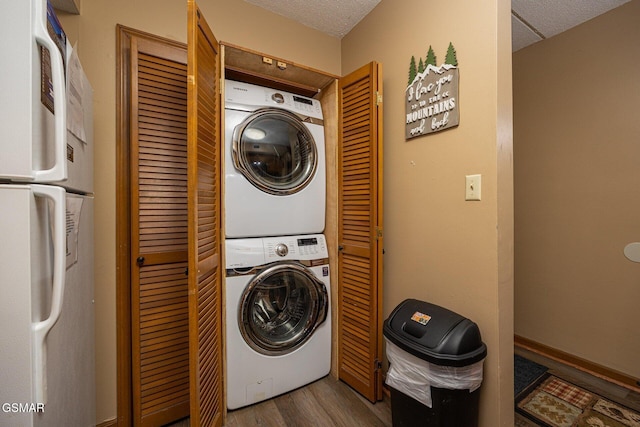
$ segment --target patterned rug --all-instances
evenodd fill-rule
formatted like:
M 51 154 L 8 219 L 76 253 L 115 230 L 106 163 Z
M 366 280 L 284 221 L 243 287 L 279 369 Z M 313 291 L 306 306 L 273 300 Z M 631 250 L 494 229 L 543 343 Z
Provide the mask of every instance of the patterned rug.
M 606 399 L 594 393 L 574 385 L 564 380 L 549 374 L 545 374 L 540 383 L 516 403 L 516 411 L 528 418 L 543 426 L 554 427 L 640 427 L 640 413 Z

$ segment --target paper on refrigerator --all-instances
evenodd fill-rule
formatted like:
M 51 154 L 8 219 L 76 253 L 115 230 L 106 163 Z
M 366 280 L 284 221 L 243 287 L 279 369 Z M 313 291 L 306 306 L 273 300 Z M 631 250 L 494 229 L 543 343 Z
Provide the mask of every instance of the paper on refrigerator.
M 84 110 L 83 105 L 84 91 L 89 89 L 84 87 L 84 72 L 76 52 L 77 44 L 71 51 L 70 57 L 67 66 L 67 129 L 77 137 L 81 141 L 86 144 L 87 143 L 86 132 L 84 125 Z
M 77 197 L 67 197 L 66 200 L 66 268 L 68 269 L 78 261 L 78 239 L 79 225 L 83 202 L 83 198 Z

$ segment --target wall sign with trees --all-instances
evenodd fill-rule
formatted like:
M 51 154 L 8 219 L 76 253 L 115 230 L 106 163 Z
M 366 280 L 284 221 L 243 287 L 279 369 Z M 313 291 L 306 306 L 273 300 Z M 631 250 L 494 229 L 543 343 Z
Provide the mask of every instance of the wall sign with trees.
M 425 59 L 420 58 L 417 65 L 415 56 L 411 57 L 408 74 L 409 78 L 405 94 L 406 98 L 406 127 L 405 136 L 407 140 L 415 137 L 440 131 L 454 127 L 459 124 L 458 96 L 459 84 L 459 72 L 456 54 L 453 44 L 449 43 L 444 63 L 438 67 L 436 56 L 430 45 Z

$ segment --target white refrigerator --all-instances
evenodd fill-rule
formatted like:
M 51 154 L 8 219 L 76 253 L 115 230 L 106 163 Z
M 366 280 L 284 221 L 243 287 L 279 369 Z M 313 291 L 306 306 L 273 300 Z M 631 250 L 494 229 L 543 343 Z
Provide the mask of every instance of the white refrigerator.
M 52 7 L 44 0 L 3 0 L 0 6 L 0 54 L 3 59 L 0 75 L 0 238 L 0 426 L 95 426 L 95 398 L 93 190 L 93 156 L 92 89 Z

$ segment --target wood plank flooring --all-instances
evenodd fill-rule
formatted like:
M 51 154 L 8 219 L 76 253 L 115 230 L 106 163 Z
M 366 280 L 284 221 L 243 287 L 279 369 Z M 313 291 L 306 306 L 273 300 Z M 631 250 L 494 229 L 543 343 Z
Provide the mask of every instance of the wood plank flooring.
M 227 416 L 227 427 L 260 426 L 337 426 L 351 427 L 355 425 L 372 426 L 391 426 L 391 412 L 388 400 L 372 404 L 360 397 L 350 388 L 345 384 L 330 377 L 326 377 L 311 384 L 266 402 L 229 412 Z
M 372 404 L 354 391 L 344 383 L 328 376 L 306 386 L 266 401 L 243 408 L 228 412 L 225 427 L 250 427 L 254 426 L 269 427 L 306 427 L 310 426 L 325 427 L 350 427 L 357 426 L 388 427 L 392 426 L 390 401 L 387 396 L 383 401 Z M 190 422 L 186 419 L 170 426 L 172 427 L 188 427 Z
M 315 426 L 319 427 L 392 426 L 391 411 L 391 404 L 387 395 L 383 401 L 372 404 L 358 394 L 342 382 L 328 376 L 311 384 L 275 398 L 251 406 L 228 412 L 226 427 L 233 427 L 302 427 Z M 569 380 L 575 384 L 591 390 L 628 407 L 640 411 L 640 393 L 622 387 L 524 349 L 516 347 L 515 353 L 548 367 L 550 372 Z M 514 426 L 519 427 L 537 427 L 534 423 L 516 413 Z M 189 427 L 189 420 L 185 419 L 169 427 Z

